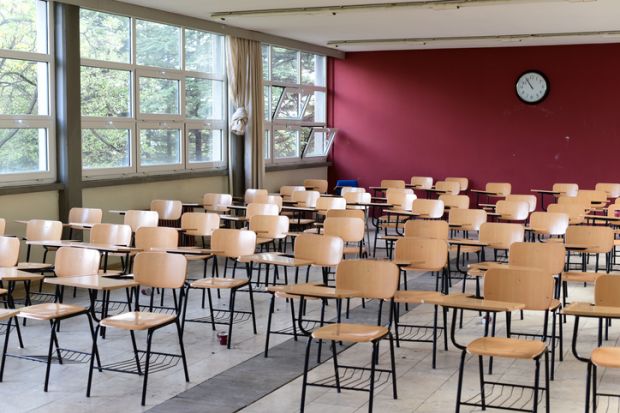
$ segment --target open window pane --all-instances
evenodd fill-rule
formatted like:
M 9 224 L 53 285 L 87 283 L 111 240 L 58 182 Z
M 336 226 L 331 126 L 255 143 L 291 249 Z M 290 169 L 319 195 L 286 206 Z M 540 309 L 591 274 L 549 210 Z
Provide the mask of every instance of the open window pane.
M 47 98 L 48 86 L 47 64 L 25 60 L 7 59 L 0 59 L 0 114 L 5 115 L 20 115 L 24 114 L 35 115 L 48 115 Z
M 0 49 L 5 49 L 19 51 L 30 52 L 47 53 L 47 2 L 34 0 L 2 0 L 0 3 Z
M 290 83 L 298 83 L 298 52 L 295 50 L 272 46 L 271 60 L 271 80 Z
M 278 103 L 284 91 L 284 87 L 272 87 L 271 90 L 271 102 L 270 113 L 270 117 L 275 117 L 275 112 L 277 108 Z
M 0 174 L 21 173 L 44 172 L 49 170 L 48 160 L 49 156 L 47 130 L 42 128 L 29 128 L 25 129 L 0 129 Z
M 287 90 L 284 95 L 282 99 L 283 99 L 275 118 L 278 119 L 298 119 L 300 110 L 301 97 L 299 93 L 295 91 L 289 91 Z
M 140 112 L 146 114 L 179 114 L 179 80 L 157 78 L 141 77 L 139 81 L 140 97 Z
M 220 162 L 222 159 L 222 130 L 198 129 L 190 129 L 188 132 L 188 162 L 192 163 L 213 162 Z
M 308 103 L 306 104 L 302 119 L 307 122 L 320 123 L 325 123 L 326 119 L 326 112 L 325 107 L 326 103 L 325 98 L 325 93 L 317 91 L 312 94 L 305 97 L 308 99 Z
M 81 66 L 81 106 L 82 116 L 111 117 L 131 117 L 131 72 L 127 71 Z
M 82 129 L 82 160 L 84 169 L 119 168 L 131 167 L 131 134 L 129 129 L 96 129 Z
M 122 16 L 88 10 L 84 9 L 80 9 L 80 53 L 82 58 L 115 62 L 130 63 L 131 44 L 130 37 L 130 18 Z
M 197 78 L 186 78 L 185 84 L 186 88 L 186 117 L 194 119 L 223 119 L 223 82 L 221 81 Z
M 165 68 L 180 69 L 180 48 L 181 30 L 179 27 L 141 20 L 136 20 L 136 63 L 140 65 L 152 66 Z
M 286 129 L 282 130 L 274 130 L 274 139 L 273 143 L 274 147 L 274 158 L 289 158 L 298 157 L 299 153 L 298 134 L 296 130 L 289 130 Z
M 166 165 L 179 164 L 181 161 L 181 131 L 178 129 L 140 129 L 140 163 L 144 166 Z
M 224 47 L 223 36 L 211 33 L 195 30 L 185 29 L 185 68 L 186 70 L 217 74 L 223 74 L 224 70 Z

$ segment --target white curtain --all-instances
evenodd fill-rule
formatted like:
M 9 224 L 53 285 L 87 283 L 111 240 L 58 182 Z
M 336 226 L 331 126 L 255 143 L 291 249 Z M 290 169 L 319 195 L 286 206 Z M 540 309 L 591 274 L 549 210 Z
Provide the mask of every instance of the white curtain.
M 229 92 L 235 111 L 231 118 L 230 131 L 238 135 L 244 135 L 244 175 L 246 188 L 262 188 L 264 180 L 263 127 L 263 118 L 264 114 L 263 101 L 262 51 L 260 42 L 227 36 L 227 70 L 229 86 Z

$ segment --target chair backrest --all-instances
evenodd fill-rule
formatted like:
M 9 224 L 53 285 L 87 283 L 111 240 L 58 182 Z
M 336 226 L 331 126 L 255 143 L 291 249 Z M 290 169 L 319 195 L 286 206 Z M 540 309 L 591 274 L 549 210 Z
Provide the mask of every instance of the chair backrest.
M 112 245 L 129 246 L 131 242 L 132 231 L 130 225 L 101 223 L 93 225 L 90 232 L 90 243 L 97 244 Z
M 291 197 L 292 201 L 296 202 L 298 206 L 304 207 L 308 207 L 312 208 L 316 207 L 317 200 L 318 200 L 321 194 L 317 191 L 294 191 Z
M 139 252 L 134 259 L 133 268 L 134 280 L 142 285 L 157 288 L 180 288 L 184 285 L 186 277 L 187 261 L 183 255 L 179 254 L 171 254 L 163 252 Z
M 584 197 L 570 196 L 561 196 L 557 199 L 557 203 L 561 205 L 577 205 L 581 207 L 585 211 L 591 207 L 591 202 Z
M 0 235 L 4 235 L 5 233 L 6 224 L 6 220 L 4 218 L 0 218 Z
M 274 204 L 278 206 L 278 213 L 282 210 L 283 204 L 283 197 L 282 197 L 278 195 L 268 195 L 265 201 L 265 203 L 270 204 Z
M 69 212 L 68 221 L 70 223 L 92 224 L 96 224 L 101 223 L 102 219 L 102 210 L 97 208 L 71 208 Z
M 433 184 L 433 178 L 431 177 L 413 176 L 412 178 L 411 176 L 410 184 L 415 186 L 419 189 L 428 189 L 432 188 Z
M 321 197 L 317 200 L 316 207 L 319 213 L 324 214 L 329 210 L 334 209 L 346 209 L 346 202 L 345 198 L 339 197 Z
M 467 209 L 453 208 L 449 210 L 448 219 L 449 224 L 454 225 L 460 225 L 462 230 L 473 231 L 479 231 L 481 225 L 487 221 L 487 211 L 480 209 Z
M 484 298 L 490 300 L 524 304 L 526 310 L 545 311 L 549 309 L 553 299 L 554 279 L 552 274 L 539 269 L 521 269 L 499 268 L 491 268 L 485 273 L 484 288 Z
M 26 228 L 26 240 L 33 241 L 52 240 L 56 241 L 61 239 L 63 226 L 60 221 L 45 220 L 37 219 L 33 219 L 28 221 Z
M 426 218 L 433 218 L 431 219 L 441 218 L 444 214 L 444 205 L 443 201 L 436 199 L 424 199 L 418 198 L 413 201 L 412 208 L 412 212 L 422 215 Z
M 256 203 L 265 203 L 266 199 L 268 195 L 268 191 L 265 189 L 254 189 L 250 188 L 245 190 L 244 201 L 245 204 Z
M 511 185 L 510 183 L 498 182 L 491 182 L 486 184 L 485 189 L 486 191 L 494 193 L 500 195 L 505 196 L 510 194 L 511 192 Z
M 380 187 L 387 188 L 397 188 L 404 189 L 405 187 L 405 182 L 406 181 L 402 180 L 383 179 L 380 183 Z
M 100 255 L 99 251 L 92 249 L 69 247 L 61 247 L 56 251 L 54 266 L 54 271 L 57 277 L 88 276 L 97 275 L 98 273 L 100 261 Z
M 572 204 L 568 203 L 563 204 L 549 204 L 547 207 L 547 212 L 558 213 L 564 213 L 568 215 L 569 219 L 569 224 L 574 225 L 581 224 L 585 222 L 585 206 L 581 203 Z M 562 197 L 559 198 L 562 199 Z
M 583 199 L 588 202 L 589 205 L 593 205 L 604 204 L 607 202 L 607 192 L 600 190 L 582 190 L 580 189 L 577 194 L 577 198 Z
M 459 182 L 451 181 L 437 181 L 435 184 L 435 189 L 436 189 L 445 193 L 446 194 L 458 195 L 460 193 L 461 187 Z
M 326 218 L 337 217 L 348 217 L 357 218 L 365 220 L 365 214 L 363 210 L 357 209 L 348 209 L 342 210 L 332 209 L 327 211 Z
M 348 217 L 329 217 L 325 219 L 323 226 L 323 233 L 326 235 L 338 236 L 345 242 L 358 242 L 363 240 L 365 232 L 365 224 L 363 219 Z
M 409 220 L 405 222 L 404 235 L 407 237 L 414 237 L 447 240 L 449 236 L 449 227 L 447 222 L 443 220 L 421 220 L 418 219 L 414 220 Z
M 607 196 L 610 198 L 616 198 L 620 197 L 620 183 L 597 183 L 595 186 L 595 190 L 600 191 L 606 192 Z
M 371 194 L 366 192 L 347 192 L 342 194 L 347 204 L 364 203 L 371 203 Z M 353 207 L 363 209 L 363 206 L 355 206 Z
M 348 193 L 364 193 L 366 192 L 365 188 L 361 187 L 358 187 L 347 186 L 340 188 L 340 195 L 343 196 Z
M 124 219 L 124 224 L 130 226 L 133 232 L 136 232 L 138 228 L 143 227 L 155 227 L 158 225 L 159 215 L 156 211 L 130 210 L 127 210 L 125 214 Z
M 510 194 L 505 197 L 506 202 L 507 201 L 525 202 L 528 203 L 529 212 L 532 212 L 536 210 L 537 201 L 537 197 L 534 195 L 525 194 L 523 195 L 514 194 Z
M 499 214 L 501 219 L 512 220 L 526 220 L 529 214 L 529 206 L 527 202 L 521 201 L 517 201 L 499 200 L 496 204 L 495 212 Z
M 460 189 L 461 191 L 465 191 L 467 190 L 469 185 L 469 181 L 468 178 L 464 177 L 447 177 L 443 180 L 450 182 L 458 182 L 460 185 Z
M 388 194 L 397 194 L 395 193 L 402 194 L 415 194 L 414 190 L 411 188 L 387 188 L 387 190 L 385 192 L 387 198 Z
M 279 210 L 278 205 L 274 204 L 262 203 L 251 203 L 247 205 L 246 211 L 246 215 L 247 219 L 251 219 L 255 215 L 279 215 Z
M 411 211 L 412 209 L 413 202 L 416 198 L 415 194 L 408 193 L 400 191 L 393 191 L 387 190 L 387 203 L 393 205 L 393 208 L 402 210 Z
M 468 195 L 459 195 L 447 194 L 443 194 L 439 196 L 439 200 L 443 200 L 445 208 L 455 208 L 468 209 L 470 204 L 470 200 Z
M 0 267 L 13 267 L 17 265 L 19 257 L 20 247 L 20 242 L 18 238 L 14 237 L 10 237 L 0 236 Z
M 620 216 L 620 213 L 617 211 L 620 211 L 620 204 L 615 203 L 607 206 L 607 216 L 616 217 Z
M 135 244 L 136 248 L 146 251 L 152 249 L 175 248 L 178 246 L 178 232 L 176 229 L 168 227 L 143 227 L 145 226 L 137 228 L 135 235 Z
M 611 251 L 614 246 L 614 232 L 612 228 L 607 226 L 577 225 L 570 225 L 567 229 L 565 237 L 566 244 L 575 244 L 588 246 L 585 252 L 592 253 L 606 253 Z
M 530 227 L 535 230 L 550 235 L 555 235 L 557 236 L 565 234 L 569 223 L 569 214 L 558 212 L 544 212 L 538 211 L 531 213 L 529 221 Z
M 555 192 L 559 192 L 561 196 L 562 195 L 565 196 L 574 197 L 576 196 L 579 189 L 578 184 L 572 183 L 557 183 L 553 184 L 552 189 Z
M 601 306 L 620 307 L 620 278 L 616 275 L 609 275 L 601 275 L 595 280 L 594 305 Z
M 289 217 L 282 215 L 253 215 L 249 221 L 249 229 L 257 234 L 257 238 L 284 239 L 289 231 Z
M 446 240 L 439 239 L 412 237 L 404 237 L 397 240 L 395 247 L 394 256 L 396 260 L 406 260 L 411 261 L 415 267 L 432 268 L 442 268 L 447 265 L 448 255 L 448 244 Z
M 232 258 L 237 258 L 241 256 L 254 254 L 256 246 L 256 233 L 252 231 L 236 229 L 218 229 L 213 232 L 211 240 L 211 248 L 216 251 L 222 251 L 217 253 L 217 255 Z
M 201 213 L 203 212 L 189 212 L 183 214 L 181 218 L 181 228 L 185 229 L 185 234 L 189 236 L 211 236 L 213 231 L 219 228 L 220 224 L 220 217 L 218 214 L 211 212 Z
M 338 266 L 336 272 L 336 289 L 359 291 L 360 297 L 372 299 L 386 300 L 392 298 L 398 288 L 399 274 L 399 270 L 397 266 L 389 261 L 371 260 L 344 260 Z
M 293 192 L 298 191 L 304 191 L 306 190 L 304 186 L 298 185 L 296 186 L 281 186 L 279 191 L 280 195 L 284 198 L 290 198 Z
M 228 206 L 232 205 L 232 195 L 228 194 L 212 193 L 207 193 L 203 195 L 203 206 L 206 211 L 217 212 L 224 212 L 228 211 Z
M 509 252 L 509 264 L 515 266 L 541 269 L 550 274 L 556 275 L 562 272 L 564 267 L 566 252 L 564 245 L 558 242 L 549 242 L 545 243 L 539 242 L 516 242 L 511 245 Z
M 323 179 L 305 179 L 304 182 L 304 187 L 307 188 L 311 188 L 316 191 L 322 194 L 327 193 L 328 189 L 328 181 Z
M 344 242 L 340 237 L 307 233 L 303 233 L 296 237 L 294 247 L 294 254 L 295 258 L 304 259 L 311 261 L 316 265 L 325 266 L 333 266 L 338 264 L 342 259 Z
M 182 202 L 178 200 L 152 200 L 150 206 L 150 210 L 157 212 L 160 220 L 176 220 L 180 219 L 182 212 Z
M 486 222 L 480 226 L 480 230 L 479 237 L 480 241 L 487 243 L 490 248 L 501 249 L 508 250 L 513 243 L 523 241 L 524 237 L 524 226 L 516 223 L 498 223 L 494 222 L 492 223 Z

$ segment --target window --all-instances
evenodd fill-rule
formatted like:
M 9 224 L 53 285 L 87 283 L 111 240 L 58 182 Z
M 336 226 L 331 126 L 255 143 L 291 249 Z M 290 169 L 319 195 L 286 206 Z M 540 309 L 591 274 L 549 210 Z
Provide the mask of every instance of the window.
M 226 95 L 224 45 L 223 36 L 217 34 L 123 16 L 81 9 L 80 16 L 81 49 L 82 143 L 83 174 L 87 179 L 103 176 L 123 176 L 140 173 L 157 173 L 226 166 L 224 138 L 226 129 L 225 99 Z
M 267 45 L 263 45 L 263 77 L 265 81 L 264 94 L 265 118 L 265 159 L 272 163 L 287 162 L 297 162 L 301 159 L 314 159 L 326 157 L 336 134 L 335 130 L 326 128 L 326 78 L 325 57 L 291 49 Z
M 44 1 L 3 0 L 0 16 L 0 174 L 4 183 L 50 182 L 55 180 L 54 112 L 51 100 L 51 88 L 53 72 L 50 45 L 50 27 L 48 3 Z

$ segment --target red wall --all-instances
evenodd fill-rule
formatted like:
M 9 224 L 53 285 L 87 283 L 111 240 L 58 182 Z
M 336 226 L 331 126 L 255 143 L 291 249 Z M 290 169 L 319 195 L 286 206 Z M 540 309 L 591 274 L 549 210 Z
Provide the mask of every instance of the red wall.
M 601 45 L 467 49 L 348 53 L 345 60 L 330 61 L 330 125 L 340 129 L 332 151 L 333 164 L 329 172 L 330 180 L 358 178 L 362 186 L 377 185 L 382 178 L 409 180 L 412 175 L 433 176 L 436 180 L 448 176 L 467 176 L 475 189 L 490 181 L 505 181 L 513 183 L 513 193 L 529 193 L 530 188 L 549 188 L 555 182 L 576 182 L 583 188 L 593 187 L 596 182 L 620 182 L 620 44 Z M 528 68 L 545 72 L 550 82 L 550 92 L 546 100 L 537 105 L 526 105 L 516 98 L 514 86 L 517 77 Z

